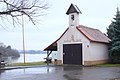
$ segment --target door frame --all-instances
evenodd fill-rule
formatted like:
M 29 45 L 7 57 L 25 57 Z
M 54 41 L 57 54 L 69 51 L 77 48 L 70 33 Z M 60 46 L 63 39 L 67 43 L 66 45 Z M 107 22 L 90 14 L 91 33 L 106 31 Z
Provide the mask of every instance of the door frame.
M 67 45 L 72 44 L 81 44 L 82 46 L 82 54 L 81 52 L 82 58 L 82 65 L 84 65 L 84 56 L 83 51 L 84 53 L 83 48 L 83 43 L 81 42 L 71 42 L 73 43 L 68 42 L 67 43 L 63 43 L 62 48 L 63 47 L 64 48 L 63 46 L 69 44 Z M 64 56 L 64 52 L 62 52 L 63 54 Z M 64 60 L 63 58 L 63 60 L 62 63 Z M 62 51 L 63 51 L 63 50 L 62 49 Z

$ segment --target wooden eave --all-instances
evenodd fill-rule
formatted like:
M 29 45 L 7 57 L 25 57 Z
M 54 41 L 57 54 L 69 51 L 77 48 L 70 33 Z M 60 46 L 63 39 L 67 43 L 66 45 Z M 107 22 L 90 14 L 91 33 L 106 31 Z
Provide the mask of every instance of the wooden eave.
M 61 36 L 55 41 L 46 48 L 45 47 L 44 51 L 57 51 L 57 41 L 61 39 L 62 36 L 66 33 L 69 28 L 67 28 Z

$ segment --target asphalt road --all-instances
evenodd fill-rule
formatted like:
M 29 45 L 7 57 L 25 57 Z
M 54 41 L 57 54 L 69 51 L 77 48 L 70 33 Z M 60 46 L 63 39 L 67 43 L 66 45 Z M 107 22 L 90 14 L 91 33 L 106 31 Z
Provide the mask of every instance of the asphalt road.
M 0 73 L 0 80 L 120 80 L 120 67 L 88 67 L 72 66 L 64 66 L 50 67 L 44 66 L 44 67 L 28 68 L 19 69 L 5 70 L 1 70 Z

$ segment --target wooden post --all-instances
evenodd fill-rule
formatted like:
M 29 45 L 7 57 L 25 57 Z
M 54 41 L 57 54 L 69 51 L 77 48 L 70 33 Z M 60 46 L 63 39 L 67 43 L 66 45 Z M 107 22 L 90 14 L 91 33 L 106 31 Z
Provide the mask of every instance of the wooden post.
M 47 52 L 47 57 L 46 62 L 47 60 L 47 65 L 49 65 L 49 60 L 48 62 L 49 54 L 48 56 L 49 52 L 48 50 Z
M 53 51 L 48 52 L 50 51 L 47 51 L 47 57 L 46 62 L 47 60 L 47 65 L 49 65 L 49 56 L 52 52 Z
M 1 69 L 1 65 L 2 57 L 2 53 L 0 53 L 0 67 Z

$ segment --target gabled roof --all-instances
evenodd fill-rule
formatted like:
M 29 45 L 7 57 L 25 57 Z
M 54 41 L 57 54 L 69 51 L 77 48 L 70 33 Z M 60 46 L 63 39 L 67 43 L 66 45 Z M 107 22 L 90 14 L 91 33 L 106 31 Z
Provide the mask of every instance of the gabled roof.
M 53 50 L 51 51 L 57 51 L 57 41 L 67 32 L 69 28 L 67 28 L 61 36 L 55 41 L 46 48 L 45 47 L 44 51 L 50 50 L 49 51 Z
M 66 13 L 68 16 L 70 13 L 74 13 L 74 12 L 78 13 L 82 13 L 76 5 L 73 4 L 72 3 Z
M 95 42 L 108 43 L 111 41 L 107 36 L 100 31 L 101 30 L 90 28 L 82 25 L 78 25 L 80 26 L 76 27 L 82 34 L 90 40 L 90 41 Z
M 91 28 L 81 25 L 77 26 L 76 29 L 80 32 L 88 39 L 92 42 L 105 43 L 109 43 L 111 40 L 100 31 L 101 30 Z M 67 28 L 64 33 L 60 36 L 61 37 L 57 39 L 57 40 L 50 45 L 46 48 L 43 50 L 50 50 L 57 51 L 57 41 L 60 40 L 60 39 L 68 30 L 70 28 Z

